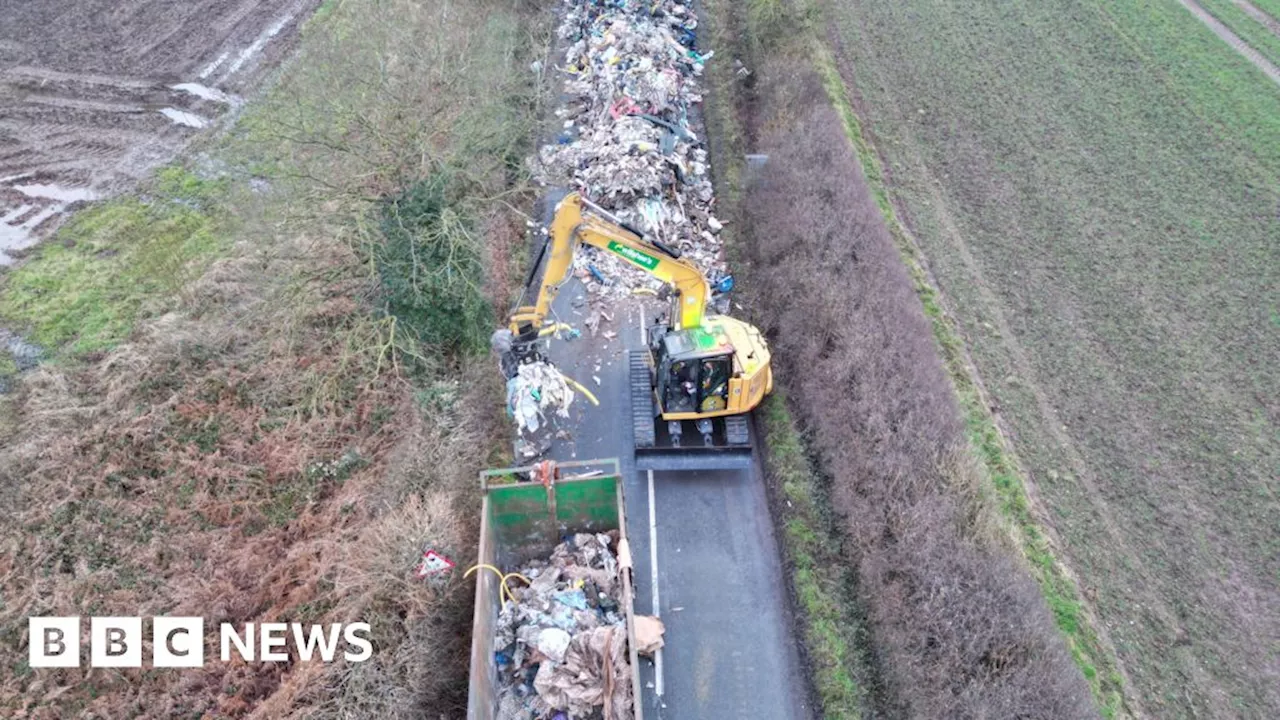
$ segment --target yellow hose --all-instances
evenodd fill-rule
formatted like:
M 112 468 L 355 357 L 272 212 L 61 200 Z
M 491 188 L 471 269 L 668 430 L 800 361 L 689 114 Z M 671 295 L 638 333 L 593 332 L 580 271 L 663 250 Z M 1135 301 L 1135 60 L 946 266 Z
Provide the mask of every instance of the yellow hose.
M 566 383 L 586 396 L 589 401 L 595 406 L 599 406 L 599 401 L 593 393 L 585 387 L 562 372 L 561 374 Z
M 524 581 L 527 585 L 531 585 L 531 581 L 523 575 L 517 572 L 508 573 L 504 575 L 499 569 L 489 564 L 478 564 L 468 569 L 464 574 L 464 579 L 468 577 L 477 569 L 485 569 L 493 571 L 499 578 L 500 584 L 500 598 L 504 600 L 510 600 L 513 604 L 517 602 L 508 584 L 508 578 L 514 576 Z
M 541 329 L 539 332 L 539 337 L 544 337 L 551 334 L 557 333 L 562 330 L 567 331 L 571 331 L 574 329 L 570 325 L 563 323 L 557 323 Z

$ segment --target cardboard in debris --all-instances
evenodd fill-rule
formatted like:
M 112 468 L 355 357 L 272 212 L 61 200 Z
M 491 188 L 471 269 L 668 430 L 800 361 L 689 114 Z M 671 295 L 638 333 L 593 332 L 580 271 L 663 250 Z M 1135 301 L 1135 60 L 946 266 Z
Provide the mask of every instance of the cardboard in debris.
M 656 617 L 637 614 L 634 618 L 637 652 L 641 655 L 650 656 L 664 645 L 664 639 L 665 627 L 662 621 Z

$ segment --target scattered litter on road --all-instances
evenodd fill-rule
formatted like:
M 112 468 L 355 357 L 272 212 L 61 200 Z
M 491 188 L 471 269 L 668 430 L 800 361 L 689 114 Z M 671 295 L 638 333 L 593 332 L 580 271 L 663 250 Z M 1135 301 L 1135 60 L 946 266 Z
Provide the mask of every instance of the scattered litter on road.
M 622 586 L 617 555 L 618 532 L 578 534 L 557 546 L 546 561 L 532 560 L 518 571 L 530 580 L 526 587 L 512 587 L 513 599 L 504 603 L 498 617 L 493 647 L 498 668 L 500 720 L 539 720 L 543 718 L 607 718 L 626 720 L 633 717 L 631 676 L 625 614 L 620 605 Z
M 695 45 L 698 21 L 692 0 L 653 0 L 647 3 L 629 3 L 612 0 L 564 0 L 558 35 L 565 50 L 561 63 L 531 69 L 535 72 L 554 72 L 563 80 L 562 104 L 555 112 L 560 128 L 557 136 L 528 160 L 537 179 L 548 186 L 577 191 L 625 224 L 644 233 L 646 238 L 676 249 L 711 278 L 727 277 L 721 238 L 723 222 L 716 217 L 707 148 L 701 126 L 703 93 L 701 76 L 712 52 L 699 52 Z M 583 246 L 573 256 L 573 274 L 582 283 L 585 299 L 572 301 L 573 314 L 582 318 L 569 335 L 602 338 L 604 352 L 621 336 L 610 311 L 615 303 L 638 295 L 665 297 L 666 284 L 610 252 Z M 558 416 L 564 418 L 575 391 L 598 405 L 590 390 L 545 366 L 531 378 L 513 377 L 508 384 L 508 404 L 520 430 L 515 449 L 522 460 L 532 460 L 550 450 L 552 434 L 545 429 Z M 591 376 L 597 387 L 604 386 L 599 376 Z M 544 235 L 548 228 L 533 226 Z
M 516 454 L 526 461 L 544 454 L 549 449 L 553 438 L 561 431 L 552 427 L 548 414 L 553 418 L 568 418 L 570 407 L 575 397 L 574 383 L 550 363 L 540 361 L 518 365 L 514 374 L 507 382 L 507 408 L 517 423 L 518 434 L 515 445 Z

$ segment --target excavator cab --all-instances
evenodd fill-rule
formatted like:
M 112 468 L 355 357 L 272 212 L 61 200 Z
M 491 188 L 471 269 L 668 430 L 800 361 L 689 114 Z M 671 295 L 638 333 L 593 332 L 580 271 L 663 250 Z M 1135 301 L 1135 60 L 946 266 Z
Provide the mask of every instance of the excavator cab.
M 752 449 L 747 413 L 770 388 L 767 350 L 747 333 L 748 325 L 724 316 L 712 316 L 697 328 L 673 329 L 661 320 L 650 329 L 647 349 L 631 351 L 631 376 L 634 436 L 638 466 L 642 469 L 730 469 L 750 466 Z
M 700 329 L 667 332 L 654 347 L 657 385 L 656 393 L 664 415 L 690 413 L 701 415 L 728 410 L 729 400 L 729 381 L 733 371 L 733 349 L 716 344 L 713 337 L 708 351 L 698 344 L 699 336 L 707 334 Z

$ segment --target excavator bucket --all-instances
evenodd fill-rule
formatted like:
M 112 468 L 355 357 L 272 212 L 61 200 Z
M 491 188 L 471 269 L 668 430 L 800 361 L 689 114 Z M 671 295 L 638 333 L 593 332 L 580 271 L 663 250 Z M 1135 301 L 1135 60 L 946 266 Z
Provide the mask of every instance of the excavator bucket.
M 711 443 L 707 443 L 691 422 L 686 421 L 678 443 L 671 435 L 668 424 L 657 417 L 653 400 L 651 374 L 646 351 L 637 350 L 630 353 L 630 388 L 636 464 L 638 470 L 673 471 L 696 471 L 745 469 L 751 467 L 753 460 L 753 445 L 748 418 L 745 414 L 712 419 Z

